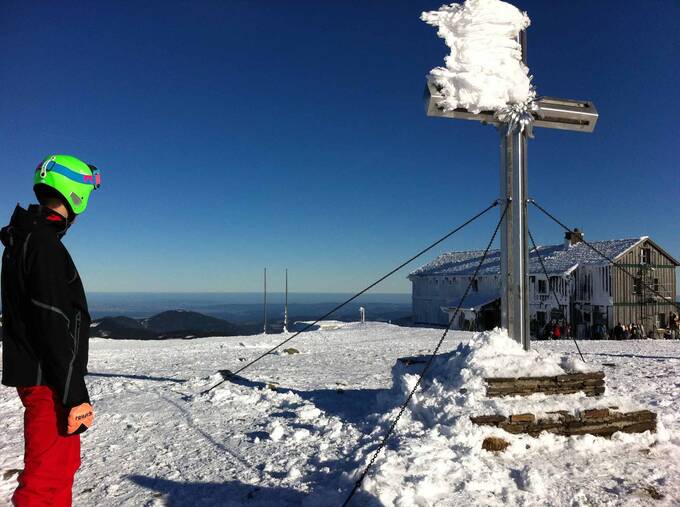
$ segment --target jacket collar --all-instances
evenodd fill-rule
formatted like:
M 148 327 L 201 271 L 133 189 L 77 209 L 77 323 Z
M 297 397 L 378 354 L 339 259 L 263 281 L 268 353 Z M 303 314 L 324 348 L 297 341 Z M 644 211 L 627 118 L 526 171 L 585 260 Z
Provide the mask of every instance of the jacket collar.
M 45 206 L 33 204 L 28 206 L 28 213 L 39 217 L 43 224 L 46 224 L 53 228 L 57 234 L 59 238 L 63 237 L 66 233 L 71 224 L 67 219 L 55 211 Z
M 29 233 L 46 228 L 53 230 L 60 240 L 64 236 L 70 224 L 64 217 L 52 210 L 43 206 L 37 205 L 30 205 L 27 210 L 17 205 L 11 218 L 9 225 L 3 228 L 0 233 L 0 238 L 6 247 L 9 243 L 12 236 L 24 236 Z

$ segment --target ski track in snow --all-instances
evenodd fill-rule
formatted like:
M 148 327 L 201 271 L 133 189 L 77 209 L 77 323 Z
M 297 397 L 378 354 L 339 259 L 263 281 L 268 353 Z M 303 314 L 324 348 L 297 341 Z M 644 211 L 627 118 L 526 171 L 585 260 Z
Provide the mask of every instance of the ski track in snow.
M 367 322 L 305 333 L 286 345 L 297 348 L 301 354 L 276 353 L 259 361 L 236 382 L 226 382 L 206 395 L 196 395 L 222 379 L 216 371 L 227 368 L 233 371 L 280 341 L 281 335 L 154 341 L 91 340 L 88 384 L 96 413 L 95 426 L 82 436 L 82 465 L 74 486 L 74 505 L 133 506 L 340 506 L 351 487 L 354 475 L 378 443 L 386 424 L 385 413 L 393 410 L 400 398 L 393 388 L 392 371 L 397 358 L 429 353 L 443 331 L 438 329 L 406 328 Z M 569 438 L 547 435 L 536 438 L 504 435 L 512 444 L 503 455 L 484 452 L 477 434 L 462 424 L 463 417 L 452 418 L 450 430 L 442 424 L 423 425 L 409 411 L 355 499 L 354 506 L 553 505 L 680 505 L 680 341 L 580 342 L 588 363 L 614 363 L 615 367 L 605 367 L 608 396 L 625 398 L 659 413 L 659 434 L 627 435 L 609 440 L 587 436 Z M 2 388 L 0 398 L 5 430 L 0 435 L 0 505 L 8 505 L 22 461 L 22 408 L 14 389 Z M 534 342 L 535 349 L 577 356 L 571 341 Z M 451 332 L 441 352 L 453 350 L 472 333 Z M 427 398 L 414 399 L 423 414 Z M 653 499 L 649 491 L 659 492 L 664 498 Z M 277 392 L 266 387 L 276 382 Z

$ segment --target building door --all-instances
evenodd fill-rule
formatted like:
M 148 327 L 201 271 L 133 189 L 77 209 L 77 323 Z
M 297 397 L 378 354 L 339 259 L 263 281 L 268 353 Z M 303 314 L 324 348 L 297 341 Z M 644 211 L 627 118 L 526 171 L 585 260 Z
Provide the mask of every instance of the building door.
M 542 311 L 537 311 L 536 314 L 537 328 L 536 333 L 537 337 L 542 338 L 546 336 L 544 332 L 546 324 L 546 312 Z

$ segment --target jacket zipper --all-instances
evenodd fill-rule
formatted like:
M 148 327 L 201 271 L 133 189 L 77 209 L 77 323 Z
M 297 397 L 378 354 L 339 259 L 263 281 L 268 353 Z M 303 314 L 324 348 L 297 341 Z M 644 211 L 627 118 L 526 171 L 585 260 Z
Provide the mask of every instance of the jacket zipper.
M 69 367 L 62 402 L 65 406 L 68 396 L 73 369 L 74 364 L 78 351 L 79 338 L 81 321 L 81 314 L 80 310 L 77 310 L 75 318 L 75 326 L 73 338 L 73 355 Z
M 79 346 L 79 340 L 81 321 L 81 312 L 78 310 L 76 314 L 75 330 L 74 339 L 74 356 L 77 355 L 78 350 Z

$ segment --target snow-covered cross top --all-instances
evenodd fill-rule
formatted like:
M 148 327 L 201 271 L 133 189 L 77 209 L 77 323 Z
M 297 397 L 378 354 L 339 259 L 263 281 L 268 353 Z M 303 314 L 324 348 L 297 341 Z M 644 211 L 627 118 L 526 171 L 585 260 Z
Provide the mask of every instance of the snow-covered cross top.
M 468 0 L 463 4 L 444 5 L 438 11 L 423 12 L 421 19 L 438 28 L 438 34 L 452 50 L 445 60 L 445 67 L 437 67 L 430 72 L 426 92 L 428 116 L 474 120 L 497 126 L 501 137 L 501 155 L 500 194 L 504 209 L 508 205 L 501 227 L 501 326 L 528 351 L 530 345 L 528 299 L 527 158 L 527 137 L 533 137 L 532 128 L 539 127 L 592 133 L 599 115 L 591 101 L 537 97 L 526 64 L 526 30 L 530 22 L 527 15 L 508 3 L 498 0 Z

